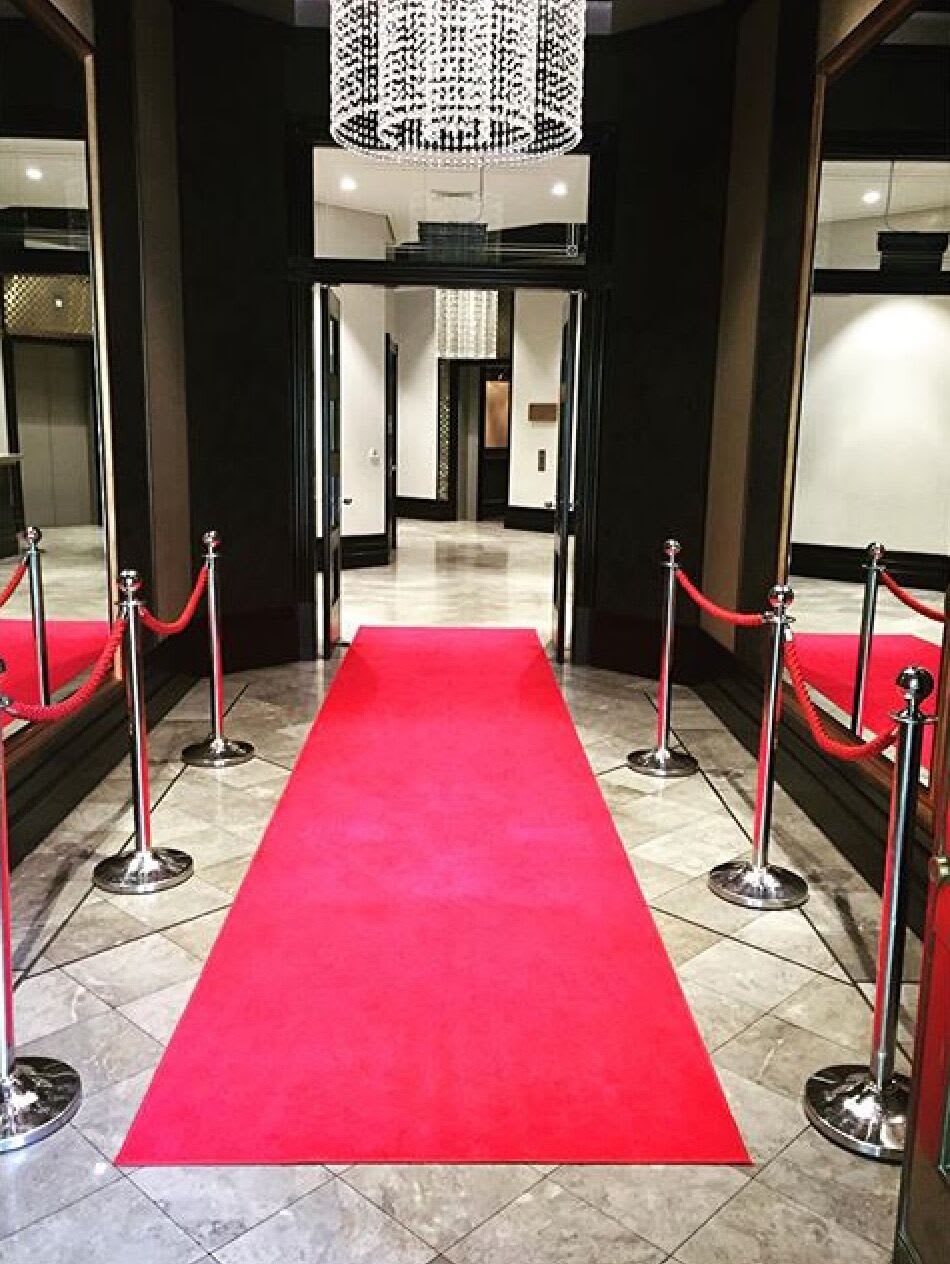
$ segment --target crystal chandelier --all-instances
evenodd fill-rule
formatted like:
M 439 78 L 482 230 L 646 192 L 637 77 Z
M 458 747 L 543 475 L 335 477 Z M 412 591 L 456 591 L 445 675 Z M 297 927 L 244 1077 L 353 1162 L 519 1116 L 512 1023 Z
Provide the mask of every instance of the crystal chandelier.
M 498 291 L 480 290 L 438 290 L 436 296 L 436 320 L 438 356 L 442 359 L 477 359 L 492 360 L 497 358 L 498 326 Z
M 535 161 L 576 148 L 581 136 L 585 22 L 585 0 L 331 0 L 331 134 L 342 147 L 375 157 L 428 166 L 501 165 Z

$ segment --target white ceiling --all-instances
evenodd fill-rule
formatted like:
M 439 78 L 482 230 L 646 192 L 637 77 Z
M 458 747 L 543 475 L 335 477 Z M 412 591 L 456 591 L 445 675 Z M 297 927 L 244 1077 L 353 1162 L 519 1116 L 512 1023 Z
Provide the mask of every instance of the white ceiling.
M 924 162 L 900 161 L 895 164 L 892 178 L 890 162 L 827 161 L 823 165 L 818 222 L 823 223 L 920 214 L 919 227 L 950 231 L 950 162 Z M 865 202 L 865 196 L 878 195 L 877 199 Z M 904 218 L 900 227 L 912 227 Z
M 314 152 L 314 186 L 316 202 L 388 217 L 397 241 L 414 239 L 416 223 L 420 220 L 486 221 L 490 229 L 509 228 L 545 223 L 585 223 L 587 219 L 589 158 L 573 154 L 526 167 L 486 169 L 482 186 L 478 171 L 435 170 L 394 165 L 357 156 L 343 150 L 322 147 Z
M 86 175 L 85 144 L 81 141 L 0 138 L 0 207 L 21 206 L 69 209 L 87 209 L 88 195 Z M 39 177 L 31 180 L 28 171 Z

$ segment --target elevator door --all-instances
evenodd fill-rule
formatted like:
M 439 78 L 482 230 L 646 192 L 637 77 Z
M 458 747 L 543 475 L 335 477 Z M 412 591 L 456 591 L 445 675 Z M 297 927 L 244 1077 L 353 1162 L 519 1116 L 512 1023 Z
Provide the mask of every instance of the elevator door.
M 22 455 L 21 471 L 25 522 L 45 528 L 84 526 L 98 522 L 97 469 L 91 347 L 81 343 L 53 343 L 16 340 L 13 345 L 13 369 L 18 452 Z
M 320 288 L 320 380 L 322 408 L 320 472 L 321 476 L 322 546 L 322 630 L 321 651 L 324 658 L 331 658 L 341 640 L 342 562 L 342 455 L 340 333 L 340 299 L 328 286 Z
M 574 448 L 578 411 L 581 320 L 581 295 L 571 293 L 562 335 L 561 374 L 556 494 L 554 506 L 555 516 L 553 638 L 553 654 L 556 662 L 562 663 L 566 660 L 570 618 L 570 565 Z

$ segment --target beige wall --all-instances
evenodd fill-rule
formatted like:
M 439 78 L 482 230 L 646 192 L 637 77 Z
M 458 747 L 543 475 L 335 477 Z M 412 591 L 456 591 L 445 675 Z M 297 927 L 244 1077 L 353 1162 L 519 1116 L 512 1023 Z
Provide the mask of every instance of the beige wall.
M 861 24 L 877 10 L 884 7 L 885 0 L 822 0 L 821 19 L 819 38 L 818 58 L 820 63 Z
M 734 106 L 728 216 L 725 234 L 723 284 L 707 511 L 703 582 L 711 597 L 732 608 L 737 602 L 742 539 L 745 527 L 744 503 L 748 433 L 755 380 L 755 355 L 763 244 L 767 202 L 779 0 L 754 0 L 742 18 L 737 56 L 737 92 Z M 706 630 L 730 649 L 734 643 L 734 630 L 719 622 L 703 620 Z

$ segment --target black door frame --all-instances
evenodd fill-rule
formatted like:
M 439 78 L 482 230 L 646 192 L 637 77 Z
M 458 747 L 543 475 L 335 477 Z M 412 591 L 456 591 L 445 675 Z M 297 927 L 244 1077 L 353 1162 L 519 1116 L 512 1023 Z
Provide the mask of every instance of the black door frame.
M 596 567 L 596 495 L 610 290 L 614 282 L 611 271 L 613 190 L 616 173 L 616 141 L 613 127 L 594 128 L 577 151 L 590 155 L 587 255 L 583 262 L 520 261 L 510 267 L 441 263 L 314 258 L 313 149 L 334 146 L 325 120 L 300 121 L 288 136 L 289 225 L 292 352 L 291 368 L 294 427 L 297 598 L 300 658 L 317 657 L 315 477 L 316 410 L 313 378 L 314 286 L 369 285 L 386 288 L 409 287 L 512 290 L 538 289 L 580 293 L 584 298 L 581 343 L 581 378 L 575 461 L 575 538 L 572 657 L 577 663 L 590 660 L 587 612 L 593 608 Z
M 398 549 L 398 518 L 396 508 L 398 489 L 398 431 L 399 409 L 398 400 L 399 348 L 391 333 L 387 331 L 384 339 L 385 353 L 385 449 L 384 458 L 386 466 L 385 489 L 385 522 L 388 545 L 391 552 Z

